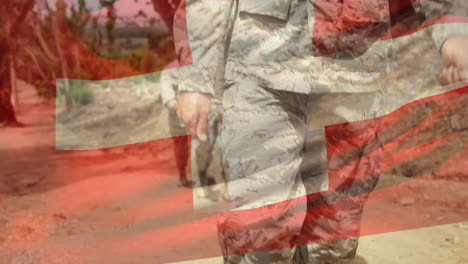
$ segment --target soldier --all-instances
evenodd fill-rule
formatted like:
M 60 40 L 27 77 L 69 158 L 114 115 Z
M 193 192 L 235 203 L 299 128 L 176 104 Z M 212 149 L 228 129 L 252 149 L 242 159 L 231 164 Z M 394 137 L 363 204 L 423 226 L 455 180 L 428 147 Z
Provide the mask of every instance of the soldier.
M 179 174 L 179 178 L 180 186 L 191 187 L 191 183 L 187 178 L 187 166 L 189 159 L 190 142 L 189 137 L 186 136 L 185 127 L 183 123 L 179 121 L 176 113 L 177 105 L 177 88 L 174 76 L 176 70 L 166 70 L 161 75 L 160 84 L 161 82 L 161 95 L 162 101 L 169 111 L 168 117 L 170 133 L 174 144 L 174 151 L 176 164 Z
M 188 137 L 185 137 L 186 133 L 185 126 L 178 118 L 176 113 L 178 92 L 178 84 L 180 81 L 180 76 L 178 76 L 178 68 L 164 70 L 161 75 L 161 95 L 163 103 L 169 110 L 169 120 L 170 132 L 174 143 L 174 147 L 176 162 L 179 172 L 180 181 L 181 185 L 187 187 L 191 186 L 190 181 L 187 180 L 186 173 L 186 169 L 189 158 L 189 149 L 191 149 L 191 156 L 196 162 L 192 164 L 192 178 L 196 180 L 194 187 L 199 187 L 195 191 L 198 197 L 207 197 L 206 188 L 208 185 L 208 176 L 207 171 L 213 160 L 213 150 L 216 143 L 219 129 L 219 122 L 221 118 L 220 107 L 214 107 L 208 117 L 209 127 L 207 135 L 207 140 L 204 142 L 194 139 L 190 142 Z M 219 100 L 213 100 L 214 105 L 220 106 Z M 172 62 L 167 67 L 172 67 L 178 62 Z
M 358 0 L 331 1 L 321 0 L 274 0 L 270 1 L 238 0 L 229 1 L 211 0 L 187 0 L 187 21 L 193 64 L 183 75 L 192 77 L 181 83 L 177 111 L 179 117 L 186 125 L 188 131 L 202 141 L 206 140 L 211 95 L 215 89 L 213 82 L 218 68 L 225 68 L 226 87 L 223 100 L 222 158 L 228 182 L 228 196 L 234 208 L 219 216 L 219 230 L 220 244 L 227 263 L 349 263 L 354 257 L 357 246 L 357 238 L 337 239 L 342 234 L 359 235 L 359 227 L 362 210 L 368 194 L 375 186 L 379 175 L 378 164 L 374 161 L 356 164 L 354 170 L 364 170 L 372 176 L 362 181 L 353 180 L 352 175 L 342 175 L 335 186 L 328 186 L 326 148 L 325 144 L 318 144 L 306 154 L 317 164 L 306 174 L 301 172 L 307 133 L 322 143 L 325 137 L 323 127 L 326 123 L 318 113 L 310 110 L 350 95 L 364 98 L 365 103 L 349 105 L 344 101 L 331 111 L 335 119 L 343 122 L 376 117 L 385 113 L 387 84 L 381 80 L 391 72 L 391 41 L 377 41 L 389 28 L 389 4 L 387 0 L 362 1 Z M 440 51 L 444 68 L 441 74 L 441 81 L 454 82 L 468 78 L 467 26 L 458 22 L 429 26 L 429 32 Z M 466 8 L 461 1 L 428 1 L 413 2 L 415 9 L 429 19 L 446 14 L 459 14 L 466 16 Z M 326 214 L 314 215 L 306 212 L 304 198 L 309 206 L 321 206 Z M 333 202 L 348 199 L 346 206 L 336 206 Z M 253 208 L 251 219 L 245 219 L 245 212 Z M 191 52 L 180 51 L 182 62 Z M 329 190 L 328 195 L 306 195 Z M 219 65 L 219 56 L 224 58 L 225 65 Z M 294 240 L 299 236 L 312 242 Z M 306 122 L 313 128 L 306 132 Z M 333 165 L 346 164 L 343 160 Z M 378 135 L 377 126 L 373 128 Z

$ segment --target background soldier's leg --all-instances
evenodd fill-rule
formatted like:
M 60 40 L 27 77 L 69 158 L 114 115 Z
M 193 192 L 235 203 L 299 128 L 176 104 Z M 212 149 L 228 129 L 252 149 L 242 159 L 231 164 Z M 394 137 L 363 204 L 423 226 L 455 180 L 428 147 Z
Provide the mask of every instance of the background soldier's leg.
M 189 157 L 190 146 L 190 142 L 189 137 L 185 136 L 181 136 L 177 137 L 173 137 L 174 145 L 174 149 L 175 153 L 176 163 L 179 173 L 180 184 L 184 186 L 189 186 L 190 182 L 187 178 L 187 168 Z
M 300 199 L 291 199 L 297 197 L 304 197 L 305 191 L 301 181 L 299 168 L 301 163 L 305 129 L 305 116 L 301 109 L 307 102 L 307 95 L 265 89 L 254 80 L 244 79 L 226 90 L 224 96 L 224 110 L 222 137 L 223 162 L 228 182 L 227 186 L 229 198 L 243 212 L 235 210 L 219 215 L 219 229 L 220 245 L 226 257 L 226 263 L 236 263 L 240 256 L 229 256 L 243 253 L 243 260 L 247 263 L 292 263 L 296 249 L 291 246 L 291 242 L 301 229 L 305 207 L 303 202 L 301 207 Z M 250 213 L 249 221 L 254 223 L 246 227 L 246 212 Z M 270 248 L 274 250 L 256 252 L 261 248 Z M 274 210 L 277 214 L 273 215 Z
M 189 161 L 190 153 L 189 154 L 190 148 L 190 138 L 187 136 L 177 136 L 186 134 L 185 129 L 180 123 L 178 119 L 176 114 L 170 111 L 169 117 L 170 131 L 173 136 L 172 138 L 174 145 L 174 151 L 176 164 L 179 174 L 180 184 L 184 186 L 189 186 L 190 182 L 187 178 L 187 166 Z
M 196 159 L 198 167 L 201 186 L 208 186 L 208 178 L 207 172 L 208 168 L 212 162 L 213 158 L 213 153 L 214 145 L 216 141 L 218 127 L 217 126 L 217 117 L 215 113 L 210 113 L 209 119 L 208 140 L 205 142 L 200 142 L 196 150 Z
M 212 162 L 213 158 L 213 151 L 216 140 L 218 127 L 217 126 L 217 114 L 211 112 L 209 117 L 208 140 L 205 142 L 201 142 L 197 140 L 192 140 L 192 160 L 196 160 L 196 164 L 192 164 L 192 177 L 196 182 L 195 187 L 197 187 L 196 192 L 197 196 L 201 197 L 205 197 L 207 195 L 207 191 L 206 187 L 208 186 L 208 169 Z

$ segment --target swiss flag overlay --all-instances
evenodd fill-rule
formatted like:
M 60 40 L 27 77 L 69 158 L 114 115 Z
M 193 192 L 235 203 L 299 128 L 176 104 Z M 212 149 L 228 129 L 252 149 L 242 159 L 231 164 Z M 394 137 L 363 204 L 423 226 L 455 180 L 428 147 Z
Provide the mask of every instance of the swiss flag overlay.
M 300 198 L 254 209 L 223 212 L 227 204 L 219 204 L 195 210 L 192 189 L 178 187 L 178 173 L 173 155 L 174 146 L 171 138 L 155 139 L 113 147 L 84 150 L 57 150 L 58 112 L 55 102 L 44 105 L 37 101 L 34 90 L 24 90 L 24 102 L 17 115 L 36 128 L 15 128 L 2 133 L 0 150 L 3 156 L 1 163 L 0 207 L 8 218 L 0 218 L 0 257 L 5 254 L 10 262 L 28 260 L 27 250 L 36 249 L 39 255 L 30 258 L 37 263 L 65 263 L 70 264 L 105 263 L 164 263 L 213 257 L 223 255 L 218 243 L 219 231 L 236 235 L 263 222 L 266 214 L 272 219 L 278 219 L 286 206 L 290 210 L 303 207 L 305 200 Z M 246 248 L 239 248 L 236 254 L 280 248 L 293 245 L 301 245 L 417 228 L 468 221 L 468 174 L 467 112 L 468 104 L 468 85 L 409 103 L 386 115 L 372 119 L 325 126 L 329 182 L 327 191 L 308 195 L 307 202 L 309 206 L 305 217 L 307 226 L 322 226 L 322 230 L 307 230 L 298 237 L 283 236 L 274 244 L 257 243 Z M 154 58 L 150 51 L 144 54 L 132 53 L 132 44 L 118 52 L 109 49 L 97 39 L 83 39 L 73 29 L 64 27 L 59 39 L 69 61 L 77 53 L 80 59 L 74 71 L 69 69 L 65 77 L 59 73 L 55 77 L 82 80 L 106 80 L 124 78 L 160 71 L 175 57 L 175 48 L 170 39 L 159 36 L 157 32 L 147 32 L 165 53 L 151 63 L 141 63 Z M 386 15 L 366 12 L 358 15 L 364 19 L 353 24 L 343 24 L 338 28 L 317 26 L 329 22 L 328 18 L 317 12 L 313 43 L 323 55 L 345 50 L 351 47 L 327 46 L 323 44 Z M 134 24 L 132 29 L 140 28 L 147 30 L 148 17 L 156 5 L 147 5 L 147 1 L 121 0 L 103 7 L 97 4 L 84 13 L 99 14 L 105 24 L 107 13 L 122 10 L 120 19 Z M 355 205 L 355 200 L 366 200 L 365 216 L 337 232 L 330 232 L 337 217 L 332 211 L 346 210 Z M 415 28 L 401 27 L 389 36 L 405 35 L 431 24 L 444 22 L 466 22 L 465 18 L 450 16 L 445 19 L 435 19 Z M 401 183 L 383 184 L 371 193 L 361 192 L 363 184 L 376 184 L 376 178 L 398 176 Z M 156 123 L 140 128 L 158 134 L 167 123 Z M 244 220 L 218 227 L 219 217 L 227 217 Z M 420 196 L 429 197 L 426 201 L 444 205 L 443 210 L 421 201 Z M 140 114 L 150 116 L 163 111 L 163 106 L 154 106 L 155 111 Z M 147 13 L 139 14 L 129 9 L 143 5 Z M 116 129 L 101 137 L 110 138 L 123 132 Z M 26 198 L 26 203 L 19 206 L 2 201 L 17 201 Z M 74 131 L 70 129 L 69 134 L 60 136 L 73 142 Z M 121 116 L 116 116 L 107 126 L 123 121 Z M 177 1 L 158 6 L 163 12 Z M 162 21 L 170 21 L 170 15 L 154 16 Z M 87 125 L 86 130 L 93 130 L 99 120 Z M 108 107 L 109 112 L 122 106 L 117 103 Z M 375 40 L 389 38 L 384 34 L 377 34 Z M 123 25 L 116 18 L 115 29 Z M 339 12 L 355 12 L 345 7 Z M 179 42 L 189 45 L 188 38 Z M 84 227 L 81 222 L 92 223 Z M 81 141 L 94 139 L 82 137 Z M 138 103 L 147 103 L 143 98 Z

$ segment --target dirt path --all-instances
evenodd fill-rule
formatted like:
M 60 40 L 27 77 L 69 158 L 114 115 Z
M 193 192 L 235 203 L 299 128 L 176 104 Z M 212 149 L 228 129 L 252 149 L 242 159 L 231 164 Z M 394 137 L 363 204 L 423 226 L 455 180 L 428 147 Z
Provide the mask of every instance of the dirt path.
M 166 139 L 99 150 L 71 151 L 55 151 L 55 141 L 60 140 L 74 142 L 73 135 L 55 134 L 55 104 L 45 103 L 36 96 L 34 88 L 21 82 L 20 86 L 20 107 L 17 118 L 26 126 L 22 128 L 0 128 L 0 155 L 2 159 L 0 183 L 0 263 L 10 264 L 23 263 L 62 263 L 66 264 L 81 263 L 164 263 L 190 253 L 184 248 L 156 246 L 174 238 L 170 228 L 205 217 L 193 215 L 193 190 L 180 187 L 173 157 L 172 140 Z M 129 131 L 141 130 L 145 125 L 153 129 L 147 133 L 154 133 L 162 123 L 167 125 L 166 113 L 160 104 L 150 109 L 156 116 L 148 115 L 147 122 L 139 127 L 128 126 Z M 203 255 L 213 255 L 213 248 L 217 248 L 216 236 L 211 236 L 197 241 L 191 250 Z M 213 224 L 211 234 L 216 234 Z M 154 232 L 166 233 L 165 237 Z M 79 140 L 87 140 L 81 134 Z
M 97 150 L 74 153 L 53 151 L 52 147 L 54 142 L 54 105 L 44 103 L 36 97 L 34 88 L 23 83 L 20 86 L 20 101 L 19 120 L 27 125 L 23 128 L 0 128 L 2 167 L 0 202 L 0 264 L 31 263 L 166 263 L 160 249 L 172 251 L 171 256 L 188 254 L 192 251 L 205 251 L 196 254 L 208 256 L 214 253 L 209 251 L 218 248 L 213 237 L 206 238 L 203 246 L 195 245 L 190 248 L 165 247 L 158 248 L 157 239 L 138 237 L 154 230 L 160 230 L 187 220 L 187 215 L 173 208 L 174 203 L 190 209 L 192 201 L 191 191 L 177 187 L 177 178 L 174 171 L 170 151 L 170 141 L 162 141 L 157 145 L 145 145 L 134 148 L 118 148 L 105 151 Z M 356 263 L 384 264 L 403 263 L 468 263 L 467 222 L 444 225 L 362 237 Z M 454 203 L 440 202 L 430 193 L 402 200 L 399 193 L 394 193 L 394 200 L 380 200 L 382 208 L 397 205 L 403 208 L 420 205 L 442 212 L 439 216 L 455 212 L 454 208 L 465 215 L 468 208 L 467 198 L 464 191 L 468 188 L 466 182 L 435 178 L 431 183 L 451 187 L 452 193 L 433 193 L 437 197 L 452 195 Z M 69 161 L 68 165 L 77 168 L 79 173 L 58 177 L 64 159 Z M 397 178 L 381 179 L 381 187 L 405 181 Z M 221 263 L 220 257 L 185 263 Z M 407 193 L 418 193 L 422 185 L 408 185 Z M 124 252 L 113 241 L 127 245 Z M 141 245 L 155 240 L 155 244 Z M 158 154 L 156 159 L 152 154 L 155 150 Z

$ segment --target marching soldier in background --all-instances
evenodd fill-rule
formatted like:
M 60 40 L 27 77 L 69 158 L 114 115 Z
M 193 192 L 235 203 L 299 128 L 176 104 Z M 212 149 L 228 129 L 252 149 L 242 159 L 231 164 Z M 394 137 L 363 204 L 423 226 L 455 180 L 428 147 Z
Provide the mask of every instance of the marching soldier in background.
M 178 85 L 181 81 L 178 72 L 178 68 L 163 70 L 160 81 L 161 85 L 161 93 L 162 101 L 169 111 L 169 120 L 170 132 L 174 143 L 174 147 L 176 162 L 179 172 L 180 182 L 182 186 L 191 186 L 190 182 L 187 178 L 186 173 L 189 160 L 189 149 L 191 149 L 191 159 L 196 162 L 191 162 L 192 178 L 195 182 L 196 191 L 197 197 L 207 197 L 206 187 L 209 185 L 208 169 L 210 165 L 217 160 L 213 155 L 214 147 L 217 141 L 219 130 L 219 125 L 222 115 L 219 100 L 213 100 L 214 106 L 208 117 L 209 125 L 209 129 L 207 135 L 207 139 L 204 143 L 194 138 L 190 141 L 186 131 L 185 126 L 178 118 L 176 113 L 178 94 Z M 174 62 L 169 65 L 169 68 L 176 64 Z
M 161 97 L 163 103 L 169 111 L 168 117 L 170 133 L 172 137 L 176 164 L 179 174 L 180 185 L 186 187 L 192 187 L 191 183 L 187 178 L 187 167 L 190 156 L 190 145 L 191 147 L 190 138 L 186 134 L 185 126 L 178 118 L 176 113 L 177 105 L 177 86 L 174 77 L 175 70 L 167 70 L 162 73 L 160 78 L 161 88 Z

